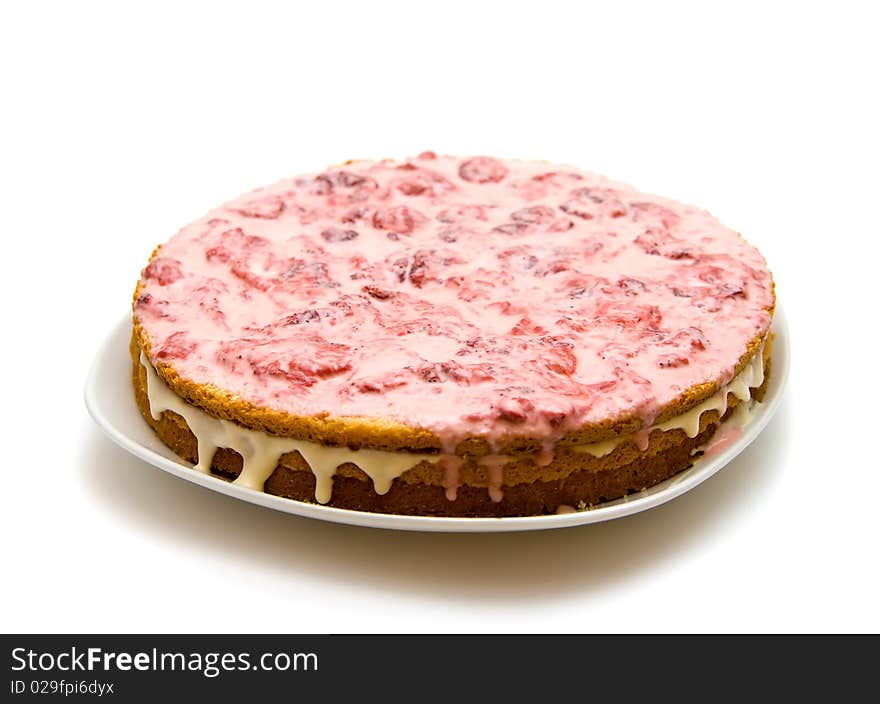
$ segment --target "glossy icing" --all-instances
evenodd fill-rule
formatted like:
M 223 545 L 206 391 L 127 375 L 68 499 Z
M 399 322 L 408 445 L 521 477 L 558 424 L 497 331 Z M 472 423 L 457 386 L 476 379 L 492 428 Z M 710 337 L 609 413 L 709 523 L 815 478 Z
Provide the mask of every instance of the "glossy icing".
M 728 411 L 730 394 L 734 396 L 740 401 L 736 408 L 736 418 L 738 423 L 743 424 L 747 417 L 747 410 L 751 401 L 751 389 L 759 388 L 764 383 L 764 358 L 763 354 L 764 342 L 745 366 L 743 370 L 714 394 L 686 412 L 663 422 L 648 427 L 635 433 L 592 443 L 573 445 L 571 449 L 577 452 L 588 453 L 595 457 L 601 457 L 611 453 L 624 442 L 632 442 L 641 451 L 646 451 L 651 433 L 656 430 L 663 432 L 679 429 L 684 431 L 688 438 L 695 438 L 700 432 L 700 421 L 703 414 L 710 411 L 717 411 L 720 418 Z M 727 427 L 731 427 L 730 423 L 725 423 Z
M 704 211 L 650 195 L 572 167 L 480 157 L 465 159 L 424 154 L 407 161 L 356 162 L 320 173 L 285 180 L 228 202 L 183 229 L 163 246 L 144 271 L 134 313 L 150 339 L 152 364 L 170 364 L 185 380 L 220 387 L 255 405 L 299 416 L 322 415 L 387 418 L 436 432 L 448 453 L 460 438 L 481 434 L 491 441 L 512 433 L 543 438 L 550 444 L 570 429 L 636 413 L 648 427 L 659 410 L 696 383 L 731 380 L 748 342 L 767 332 L 773 300 L 771 277 L 759 252 Z

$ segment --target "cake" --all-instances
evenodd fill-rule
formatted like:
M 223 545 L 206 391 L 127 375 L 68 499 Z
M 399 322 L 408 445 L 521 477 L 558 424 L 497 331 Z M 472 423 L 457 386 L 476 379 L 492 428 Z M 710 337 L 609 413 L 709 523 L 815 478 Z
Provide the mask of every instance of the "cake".
M 399 514 L 470 517 L 535 515 L 584 509 L 651 487 L 690 467 L 703 451 L 736 434 L 763 393 L 769 371 L 775 297 L 772 277 L 759 251 L 708 213 L 572 167 L 480 156 L 461 158 L 425 152 L 409 160 L 356 161 L 260 188 L 208 212 L 155 250 L 135 287 L 131 347 L 135 399 L 144 418 L 167 446 L 201 472 L 209 472 L 248 488 L 296 500 L 355 510 Z

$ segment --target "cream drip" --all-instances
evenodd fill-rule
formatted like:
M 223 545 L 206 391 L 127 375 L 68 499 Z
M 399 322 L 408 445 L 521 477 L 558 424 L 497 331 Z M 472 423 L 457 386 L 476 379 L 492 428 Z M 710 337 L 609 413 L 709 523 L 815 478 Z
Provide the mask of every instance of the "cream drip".
M 637 415 L 646 427 L 683 390 L 711 378 L 729 379 L 748 342 L 768 330 L 773 298 L 772 280 L 761 254 L 705 211 L 648 194 L 573 167 L 481 157 L 465 159 L 428 153 L 404 161 L 359 162 L 282 181 L 217 207 L 164 243 L 143 272 L 133 312 L 154 365 L 169 364 L 183 380 L 222 389 L 259 408 L 299 417 L 321 415 L 379 417 L 432 431 L 449 455 L 465 437 L 484 436 L 496 453 L 510 434 L 558 441 L 573 430 L 611 418 Z
M 444 472 L 444 480 L 445 494 L 448 501 L 456 501 L 458 489 L 460 482 L 460 470 L 463 460 L 457 456 L 448 454 L 443 456 L 442 460 L 442 464 Z
M 760 387 L 764 381 L 764 342 L 740 373 L 713 395 L 687 412 L 668 420 L 632 434 L 593 443 L 572 446 L 572 450 L 593 455 L 595 457 L 602 457 L 609 454 L 624 442 L 633 442 L 642 451 L 647 450 L 648 438 L 654 430 L 667 431 L 677 429 L 683 430 L 690 439 L 696 437 L 700 431 L 700 420 L 703 413 L 710 411 L 718 411 L 720 416 L 724 415 L 728 408 L 728 395 L 732 394 L 743 403 L 736 408 L 737 412 L 748 407 L 747 403 L 751 398 L 751 389 Z
M 743 370 L 711 397 L 687 412 L 671 419 L 627 435 L 599 442 L 572 446 L 571 450 L 599 457 L 608 455 L 625 442 L 632 442 L 642 453 L 649 448 L 651 433 L 655 430 L 667 431 L 681 428 L 689 438 L 696 437 L 700 431 L 700 420 L 703 413 L 716 409 L 722 417 L 728 409 L 728 393 L 736 396 L 742 403 L 738 404 L 732 417 L 723 424 L 725 435 L 716 442 L 712 441 L 704 448 L 707 454 L 721 451 L 725 446 L 722 442 L 730 443 L 736 439 L 736 433 L 749 422 L 752 404 L 751 389 L 760 387 L 764 381 L 764 342 Z M 503 465 L 516 460 L 512 456 L 493 454 L 479 459 L 478 464 L 486 466 L 489 474 L 489 494 L 494 503 L 503 500 Z M 554 445 L 545 441 L 535 459 L 537 466 L 547 466 L 552 462 L 554 455 Z
M 485 467 L 487 471 L 489 481 L 488 492 L 491 500 L 496 503 L 500 502 L 503 498 L 503 466 L 512 460 L 510 456 L 491 454 L 480 458 L 478 464 Z
M 719 454 L 737 440 L 742 434 L 743 428 L 751 422 L 754 406 L 760 406 L 760 402 L 754 400 L 737 405 L 731 417 L 724 422 L 718 432 L 716 432 L 707 444 L 700 448 L 695 449 L 693 454 L 702 452 L 703 457 L 709 458 Z
M 210 469 L 214 454 L 220 448 L 229 448 L 239 453 L 243 459 L 243 470 L 233 483 L 260 491 L 284 454 L 297 451 L 308 464 L 316 478 L 315 500 L 326 504 L 332 496 L 333 479 L 339 466 L 348 463 L 354 463 L 371 478 L 376 493 L 382 495 L 390 490 L 393 480 L 409 469 L 424 461 L 436 463 L 442 458 L 438 455 L 405 453 L 366 449 L 355 450 L 345 447 L 330 447 L 314 442 L 272 436 L 264 432 L 245 428 L 229 421 L 214 418 L 176 395 L 160 378 L 142 351 L 140 361 L 146 371 L 148 398 L 151 416 L 158 421 L 163 411 L 172 411 L 182 416 L 197 439 L 199 459 L 194 469 L 207 473 Z
M 762 404 L 756 400 L 750 399 L 737 405 L 732 414 L 721 423 L 717 431 L 706 444 L 693 449 L 692 455 L 700 455 L 704 458 L 710 458 L 719 454 L 741 437 L 744 429 L 752 420 L 754 410 Z M 558 514 L 564 514 L 587 510 L 588 506 L 583 503 L 577 507 L 561 504 L 554 513 Z

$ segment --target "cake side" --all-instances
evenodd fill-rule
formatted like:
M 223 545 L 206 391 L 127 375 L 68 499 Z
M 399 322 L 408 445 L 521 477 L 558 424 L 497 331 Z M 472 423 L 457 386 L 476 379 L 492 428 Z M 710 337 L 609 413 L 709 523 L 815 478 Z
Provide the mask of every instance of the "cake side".
M 647 488 L 676 474 L 692 464 L 694 450 L 710 440 L 722 419 L 728 418 L 748 402 L 731 393 L 726 395 L 723 409 L 706 411 L 700 414 L 692 438 L 683 430 L 654 430 L 642 449 L 631 442 L 624 442 L 607 454 L 597 457 L 563 448 L 556 452 L 549 463 L 538 465 L 534 456 L 509 457 L 503 464 L 503 472 L 493 494 L 493 479 L 490 468 L 471 461 L 461 463 L 457 469 L 455 490 L 450 496 L 448 468 L 437 462 L 419 462 L 393 480 L 384 494 L 377 493 L 371 479 L 355 465 L 358 452 L 352 452 L 352 462 L 340 463 L 332 479 L 332 496 L 324 503 L 341 508 L 419 515 L 481 516 L 528 515 L 553 512 L 561 507 L 592 505 Z M 199 459 L 196 438 L 181 416 L 167 411 L 153 418 L 147 393 L 146 373 L 134 335 L 131 346 L 135 395 L 142 414 L 163 441 L 182 458 L 194 462 Z M 303 501 L 315 501 L 316 475 L 298 452 L 289 452 L 279 456 L 261 489 L 270 493 Z M 237 479 L 242 469 L 242 457 L 232 450 L 221 448 L 211 457 L 210 470 L 229 479 Z M 760 386 L 751 389 L 751 399 L 761 400 L 770 370 L 770 346 L 766 344 L 760 361 L 762 370 Z

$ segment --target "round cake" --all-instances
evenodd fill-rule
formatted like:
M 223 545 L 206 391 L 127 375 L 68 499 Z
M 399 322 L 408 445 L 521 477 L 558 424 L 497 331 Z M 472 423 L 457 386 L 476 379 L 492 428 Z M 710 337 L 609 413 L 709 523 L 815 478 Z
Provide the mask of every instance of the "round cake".
M 706 212 L 572 167 L 478 156 L 465 159 L 426 152 L 410 160 L 356 161 L 258 189 L 208 212 L 155 250 L 134 291 L 132 350 L 134 393 L 144 418 L 179 457 L 241 485 L 288 498 L 362 511 L 467 517 L 529 515 L 580 510 L 650 487 L 691 466 L 700 454 L 736 435 L 761 397 L 769 373 L 774 285 L 761 253 Z

